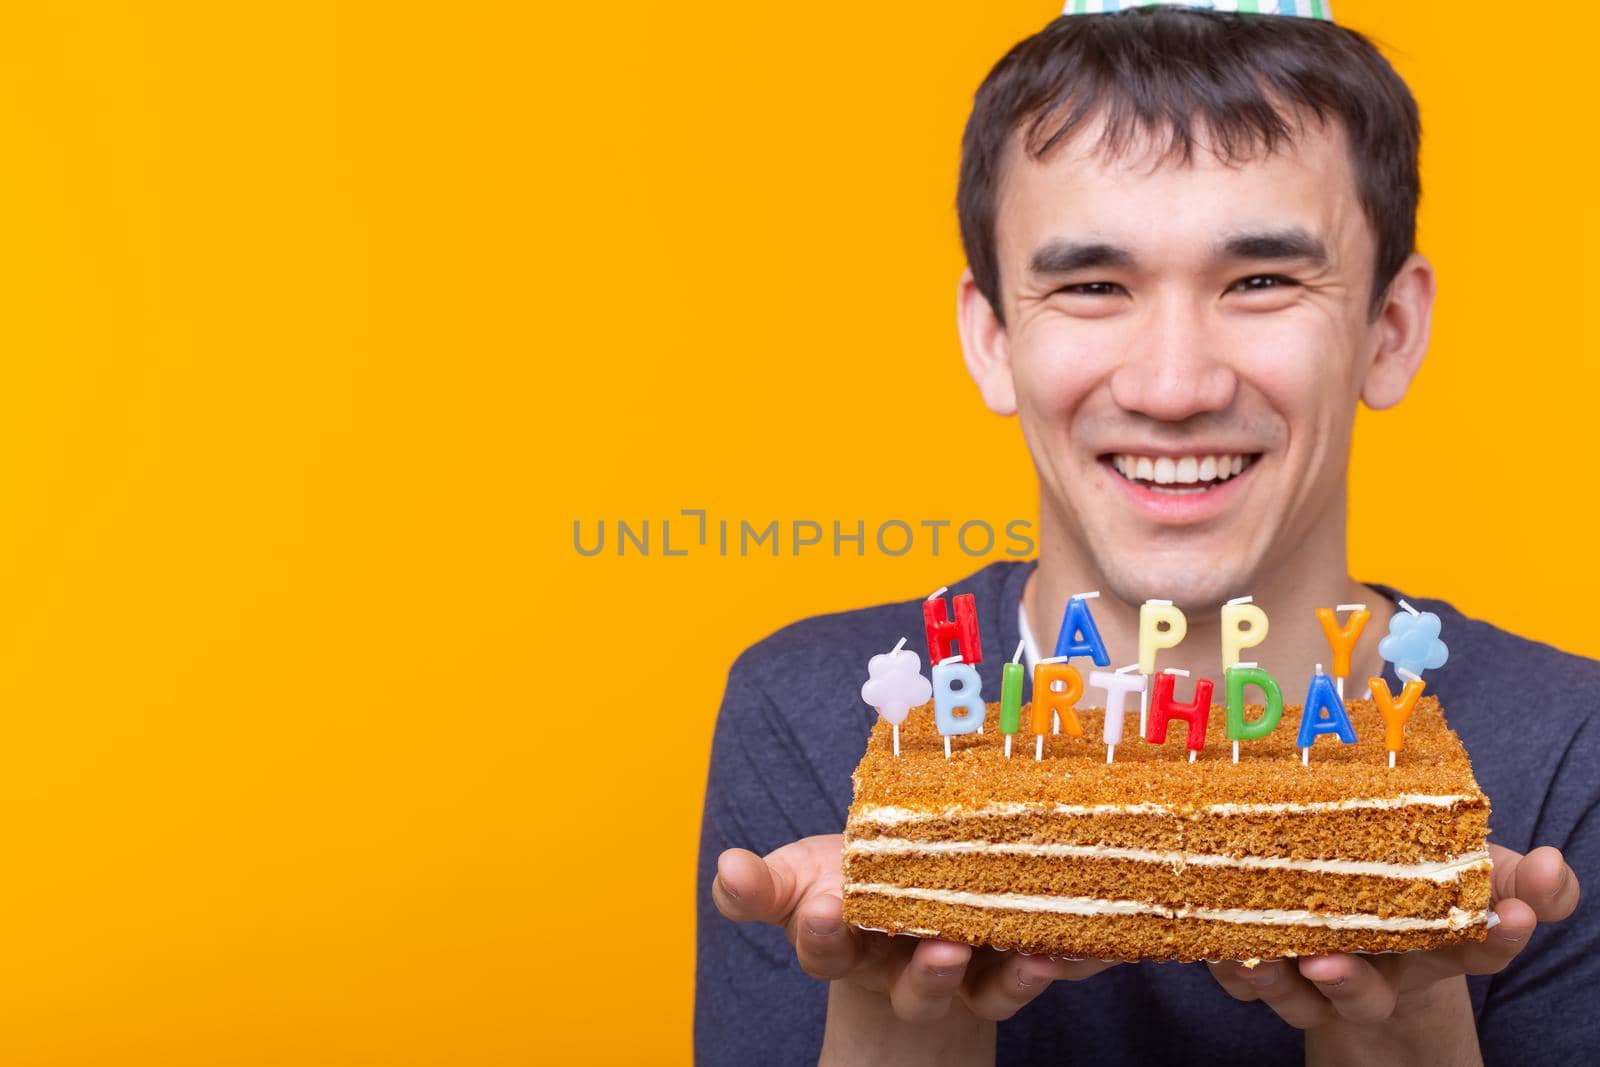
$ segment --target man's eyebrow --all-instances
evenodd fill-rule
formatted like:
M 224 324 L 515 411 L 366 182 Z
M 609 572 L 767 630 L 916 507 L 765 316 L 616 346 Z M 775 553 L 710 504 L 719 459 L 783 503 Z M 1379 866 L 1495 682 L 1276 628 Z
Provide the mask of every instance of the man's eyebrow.
M 1108 267 L 1131 269 L 1136 265 L 1134 256 L 1126 248 L 1102 242 L 1081 242 L 1057 238 L 1035 249 L 1030 262 L 1030 272 L 1037 275 L 1062 274 L 1084 269 Z
M 1317 264 L 1326 264 L 1329 258 L 1324 242 L 1308 231 L 1298 227 L 1280 230 L 1238 234 L 1221 241 L 1216 248 L 1218 259 L 1288 260 L 1293 259 L 1307 260 Z

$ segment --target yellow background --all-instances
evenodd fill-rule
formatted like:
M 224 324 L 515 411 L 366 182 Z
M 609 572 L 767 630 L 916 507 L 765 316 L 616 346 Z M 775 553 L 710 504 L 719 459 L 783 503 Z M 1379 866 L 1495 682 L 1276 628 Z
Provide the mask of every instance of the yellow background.
M 686 507 L 749 521 L 1032 518 L 1032 474 L 1014 426 L 986 415 L 960 367 L 952 312 L 960 255 L 952 209 L 959 133 L 973 89 L 1006 47 L 1050 18 L 1052 3 L 875 2 L 871 4 L 261 5 L 135 3 L 14 7 L 0 42 L 1 557 L 0 804 L 6 812 L 0 885 L 0 1061 L 10 1064 L 417 1064 L 688 1059 L 694 856 L 705 762 L 725 668 L 739 649 L 792 618 L 924 592 L 979 565 L 962 555 L 662 558 L 658 522 Z M 1426 128 L 1422 243 L 1443 278 L 1431 360 L 1402 410 L 1361 419 L 1353 498 L 1354 568 L 1579 652 L 1600 655 L 1593 548 L 1595 338 L 1592 325 L 1592 7 L 1337 0 L 1345 23 L 1377 34 L 1421 100 Z M 652 519 L 653 556 L 577 556 L 571 524 Z M 929 417 L 966 435 L 972 450 L 930 457 L 915 435 Z M 590 835 L 616 820 L 627 830 L 601 847 Z

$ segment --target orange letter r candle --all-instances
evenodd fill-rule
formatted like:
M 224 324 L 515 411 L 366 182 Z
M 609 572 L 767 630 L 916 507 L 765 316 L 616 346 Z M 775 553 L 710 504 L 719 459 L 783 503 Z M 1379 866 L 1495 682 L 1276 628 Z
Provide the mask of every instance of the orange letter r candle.
M 1059 713 L 1065 732 L 1074 737 L 1083 737 L 1083 728 L 1074 708 L 1076 701 L 1082 696 L 1084 685 L 1081 674 L 1070 664 L 1063 662 L 1040 662 L 1035 666 L 1033 697 L 1031 708 L 1031 731 L 1041 736 L 1051 731 L 1054 714 Z M 1065 687 L 1059 690 L 1054 687 L 1058 682 Z

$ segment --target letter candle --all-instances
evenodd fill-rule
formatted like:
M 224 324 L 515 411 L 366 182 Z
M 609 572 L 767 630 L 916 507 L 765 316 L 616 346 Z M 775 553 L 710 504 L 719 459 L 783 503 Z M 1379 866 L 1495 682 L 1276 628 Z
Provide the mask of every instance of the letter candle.
M 999 728 L 1005 738 L 1005 757 L 1011 759 L 1013 735 L 1020 731 L 1021 719 L 1021 698 L 1025 669 L 1020 661 L 1026 642 L 1020 641 L 1011 660 L 1003 666 L 1000 720 Z
M 1186 634 L 1186 616 L 1169 600 L 1149 599 L 1140 607 L 1138 652 L 1139 672 L 1147 678 L 1155 674 L 1156 655 L 1159 650 L 1173 648 L 1181 642 Z M 1147 736 L 1148 709 L 1150 698 L 1149 684 L 1141 693 L 1140 712 L 1140 735 Z
M 1316 616 L 1333 653 L 1332 668 L 1338 698 L 1344 700 L 1344 679 L 1350 674 L 1352 652 L 1371 616 L 1366 604 L 1338 604 L 1334 609 L 1316 608 Z M 1344 626 L 1339 625 L 1335 612 L 1352 612 Z
M 1042 749 L 1045 735 L 1051 731 L 1053 719 L 1065 723 L 1066 731 L 1070 736 L 1081 737 L 1084 731 L 1073 706 L 1083 693 L 1083 678 L 1075 668 L 1058 658 L 1053 657 L 1038 661 L 1035 668 L 1033 700 L 1031 706 L 1031 728 L 1036 737 L 1036 760 L 1042 760 Z M 1055 689 L 1058 682 L 1064 687 Z
M 949 587 L 940 587 L 923 602 L 924 620 L 930 663 L 940 663 L 952 657 L 951 641 L 957 642 L 960 661 L 976 666 L 982 659 L 981 643 L 974 594 L 959 594 L 953 598 L 955 617 L 953 621 L 947 618 L 946 602 L 942 597 Z
M 1109 667 L 1110 658 L 1086 601 L 1100 597 L 1099 590 L 1074 594 L 1069 598 L 1054 651 L 1054 658 L 1069 659 L 1076 656 L 1088 656 L 1097 667 Z
M 1301 749 L 1303 766 L 1309 766 L 1309 754 L 1316 739 L 1323 734 L 1335 733 L 1343 744 L 1354 744 L 1358 740 L 1343 701 L 1339 696 L 1331 678 L 1324 673 L 1322 664 L 1318 663 L 1303 707 L 1296 746 Z
M 1423 687 L 1421 675 L 1424 670 L 1442 667 L 1448 660 L 1448 647 L 1440 638 L 1441 620 L 1436 613 L 1420 611 L 1404 600 L 1399 600 L 1401 611 L 1390 619 L 1389 632 L 1379 643 L 1379 655 L 1394 666 L 1396 675 L 1406 683 L 1397 704 L 1390 701 L 1387 687 L 1379 692 L 1377 683 L 1373 683 L 1373 695 L 1384 715 L 1386 726 L 1386 746 L 1389 751 L 1389 764 L 1392 768 L 1402 741 L 1404 725 Z
M 1279 724 L 1283 710 L 1283 700 L 1281 688 L 1273 677 L 1254 662 L 1239 662 L 1225 672 L 1227 734 L 1232 740 L 1233 763 L 1239 762 L 1240 741 L 1260 739 L 1270 734 Z M 1245 721 L 1243 698 L 1247 686 L 1255 686 L 1262 691 L 1265 702 L 1263 715 L 1253 723 Z
M 1404 727 L 1424 689 L 1424 682 L 1412 672 L 1403 669 L 1396 672 L 1406 681 L 1398 698 L 1392 696 L 1386 681 L 1380 677 L 1371 678 L 1369 685 L 1373 698 L 1385 721 L 1385 736 L 1389 767 L 1394 768 L 1397 753 L 1403 746 Z
M 1225 672 L 1237 664 L 1242 649 L 1254 647 L 1262 643 L 1268 634 L 1269 624 L 1266 614 L 1260 607 L 1253 604 L 1253 597 L 1246 596 L 1229 600 L 1221 609 L 1221 638 L 1223 667 Z
M 1204 745 L 1214 683 L 1207 678 L 1195 682 L 1195 697 L 1187 704 L 1178 704 L 1174 698 L 1176 676 L 1189 677 L 1189 671 L 1173 668 L 1168 668 L 1155 677 L 1150 713 L 1149 729 L 1145 739 L 1154 744 L 1164 744 L 1170 719 L 1177 718 L 1186 721 L 1188 725 L 1186 745 L 1189 750 L 1189 762 L 1193 763 Z
M 932 682 L 937 730 L 944 736 L 946 759 L 951 757 L 950 737 L 979 732 L 988 708 L 981 697 L 981 679 L 975 667 L 961 660 L 960 655 L 952 655 L 932 668 Z
M 1092 671 L 1089 676 L 1089 685 L 1107 690 L 1103 729 L 1103 742 L 1107 748 L 1106 763 L 1113 763 L 1115 746 L 1121 742 L 1124 734 L 1126 698 L 1132 691 L 1143 693 L 1146 687 L 1146 677 L 1137 673 L 1138 663 L 1122 666 L 1114 672 Z

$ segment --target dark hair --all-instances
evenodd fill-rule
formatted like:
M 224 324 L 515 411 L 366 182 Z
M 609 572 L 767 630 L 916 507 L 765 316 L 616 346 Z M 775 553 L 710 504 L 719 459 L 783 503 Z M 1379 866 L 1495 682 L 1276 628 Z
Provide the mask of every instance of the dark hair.
M 1416 102 L 1404 82 L 1365 36 L 1330 22 L 1300 17 L 1225 13 L 1159 5 L 1106 14 L 1061 16 L 1011 49 L 992 69 L 976 93 L 963 137 L 957 203 L 962 242 L 977 286 L 1003 321 L 995 231 L 998 194 L 1012 132 L 1024 127 L 1020 143 L 1031 159 L 1040 159 L 1088 119 L 1103 114 L 1107 121 L 1095 149 L 1115 158 L 1140 135 L 1171 131 L 1166 154 L 1190 162 L 1198 133 L 1207 133 L 1220 159 L 1240 161 L 1294 139 L 1302 116 L 1341 123 L 1347 136 L 1359 199 L 1377 240 L 1369 316 L 1377 316 L 1391 281 L 1413 248 L 1420 183 L 1417 166 L 1420 125 Z

